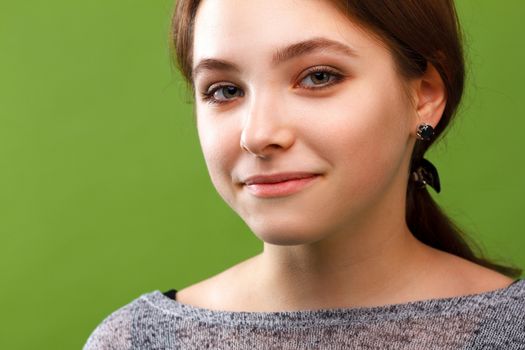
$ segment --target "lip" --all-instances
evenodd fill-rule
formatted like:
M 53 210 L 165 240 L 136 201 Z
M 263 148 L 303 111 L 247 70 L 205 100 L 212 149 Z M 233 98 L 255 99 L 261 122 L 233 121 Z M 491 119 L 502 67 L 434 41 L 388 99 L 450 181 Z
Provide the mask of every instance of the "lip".
M 253 196 L 264 198 L 277 197 L 281 197 L 290 195 L 300 191 L 313 184 L 320 176 L 319 174 L 313 174 L 304 174 L 299 176 L 295 173 L 294 177 L 286 176 L 278 176 L 276 175 L 250 178 L 247 184 L 245 182 L 244 186 Z M 275 182 L 280 179 L 282 181 Z
M 287 173 L 283 173 L 264 175 L 259 175 L 251 176 L 245 179 L 242 183 L 245 185 L 262 184 L 266 184 L 277 183 L 291 180 L 307 178 L 314 176 L 319 175 L 319 174 L 304 172 L 289 172 Z

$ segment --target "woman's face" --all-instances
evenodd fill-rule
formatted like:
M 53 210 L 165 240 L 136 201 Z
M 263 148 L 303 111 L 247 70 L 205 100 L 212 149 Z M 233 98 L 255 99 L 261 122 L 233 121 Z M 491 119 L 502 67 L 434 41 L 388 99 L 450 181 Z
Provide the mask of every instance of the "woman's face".
M 212 182 L 221 196 L 240 216 L 259 238 L 271 244 L 289 245 L 314 242 L 336 233 L 350 230 L 369 218 L 380 220 L 373 212 L 396 194 L 405 196 L 409 157 L 415 140 L 412 135 L 417 124 L 417 113 L 404 92 L 391 55 L 387 49 L 351 22 L 328 1 L 266 0 L 203 0 L 199 6 L 195 21 L 193 60 L 197 123 L 200 142 Z M 285 194 L 263 195 L 242 183 L 248 176 L 300 172 L 320 174 L 297 192 Z M 227 64 L 211 61 L 201 65 L 204 59 L 227 61 Z M 405 205 L 401 198 L 395 197 L 395 205 Z M 209 93 L 209 100 L 203 99 L 203 93 Z

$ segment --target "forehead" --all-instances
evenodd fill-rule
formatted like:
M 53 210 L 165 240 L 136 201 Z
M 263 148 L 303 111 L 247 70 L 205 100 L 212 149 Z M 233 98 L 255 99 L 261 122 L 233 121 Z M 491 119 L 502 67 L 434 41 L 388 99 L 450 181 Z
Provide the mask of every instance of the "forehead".
M 196 16 L 194 27 L 193 59 L 194 65 L 205 58 L 240 58 L 244 62 L 260 62 L 275 63 L 277 49 L 296 43 L 314 38 L 324 38 L 345 44 L 357 53 L 376 48 L 379 44 L 374 40 L 370 34 L 348 19 L 334 4 L 326 0 L 205 0 L 200 3 Z

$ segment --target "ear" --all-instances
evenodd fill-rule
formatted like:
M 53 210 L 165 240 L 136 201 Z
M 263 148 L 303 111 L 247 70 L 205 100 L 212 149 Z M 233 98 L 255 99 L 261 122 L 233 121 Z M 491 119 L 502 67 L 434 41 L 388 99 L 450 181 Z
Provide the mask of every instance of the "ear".
M 414 135 L 419 124 L 424 123 L 430 124 L 435 129 L 440 120 L 446 105 L 446 92 L 444 84 L 439 73 L 432 64 L 428 63 L 427 69 L 425 73 L 415 81 L 415 89 L 414 94 L 416 111 L 419 117 L 416 121 L 416 124 L 413 128 Z

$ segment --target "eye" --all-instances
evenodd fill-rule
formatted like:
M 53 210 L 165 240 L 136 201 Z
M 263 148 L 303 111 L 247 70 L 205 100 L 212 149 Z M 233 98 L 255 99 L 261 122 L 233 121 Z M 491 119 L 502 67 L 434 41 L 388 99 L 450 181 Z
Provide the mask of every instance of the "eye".
M 224 103 L 229 101 L 231 96 L 235 97 L 235 93 L 240 93 L 239 97 L 244 95 L 240 89 L 232 85 L 218 85 L 213 88 L 208 89 L 208 91 L 201 93 L 202 99 L 207 102 L 213 104 L 219 104 Z M 222 99 L 221 95 L 224 97 Z
M 320 89 L 325 88 L 334 84 L 342 80 L 343 79 L 343 75 L 336 71 L 330 68 L 326 67 L 315 67 L 307 71 L 307 76 L 300 82 L 309 81 L 314 85 L 310 85 L 302 86 L 308 89 Z

